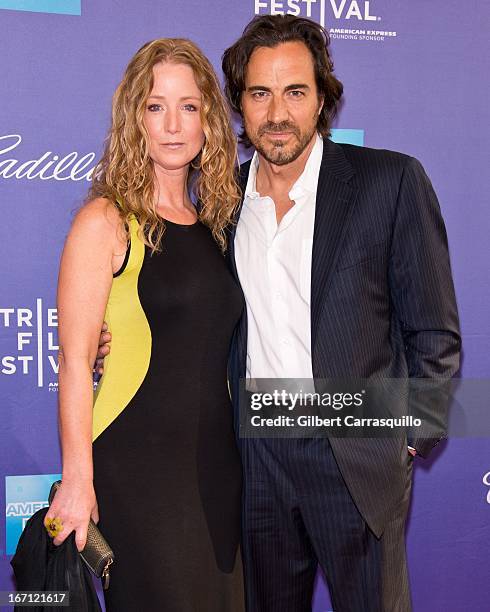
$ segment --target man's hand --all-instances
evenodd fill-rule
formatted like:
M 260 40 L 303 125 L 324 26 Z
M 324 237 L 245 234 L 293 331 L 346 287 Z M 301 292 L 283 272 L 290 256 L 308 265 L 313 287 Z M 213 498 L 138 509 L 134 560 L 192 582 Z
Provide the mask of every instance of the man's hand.
M 111 334 L 108 330 L 108 325 L 104 320 L 102 327 L 99 339 L 98 349 L 95 366 L 95 370 L 98 374 L 102 375 L 104 371 L 103 362 L 104 364 L 104 359 L 110 352 L 110 342 L 112 338 Z

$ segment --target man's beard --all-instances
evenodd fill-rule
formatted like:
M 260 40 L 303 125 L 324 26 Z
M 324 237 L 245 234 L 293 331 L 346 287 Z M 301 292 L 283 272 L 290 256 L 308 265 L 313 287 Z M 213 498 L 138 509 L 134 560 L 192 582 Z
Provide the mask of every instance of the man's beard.
M 255 134 L 251 134 L 246 132 L 249 139 L 259 154 L 270 163 L 280 166 L 288 164 L 296 160 L 306 148 L 311 141 L 316 131 L 316 125 L 312 125 L 307 131 L 302 132 L 296 124 L 285 121 L 280 123 L 275 123 L 269 122 L 260 126 Z M 281 133 L 284 132 L 291 132 L 296 136 L 297 142 L 292 148 L 288 149 L 284 143 L 280 142 L 272 142 L 266 150 L 262 143 L 262 137 L 267 135 L 267 133 Z

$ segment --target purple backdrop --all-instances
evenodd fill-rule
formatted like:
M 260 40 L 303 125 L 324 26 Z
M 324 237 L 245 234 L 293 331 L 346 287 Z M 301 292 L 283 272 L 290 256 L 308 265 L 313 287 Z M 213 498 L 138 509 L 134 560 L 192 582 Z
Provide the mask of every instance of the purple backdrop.
M 56 329 L 55 290 L 59 255 L 74 211 L 80 205 L 89 184 L 86 176 L 99 154 L 108 125 L 111 96 L 131 55 L 148 39 L 179 35 L 196 41 L 219 69 L 221 52 L 237 37 L 255 12 L 289 11 L 323 21 L 331 33 L 336 72 L 345 85 L 345 100 L 335 127 L 347 130 L 363 130 L 365 146 L 400 150 L 421 159 L 438 193 L 447 227 L 464 339 L 463 378 L 488 378 L 490 362 L 490 283 L 488 271 L 490 223 L 488 207 L 488 134 L 490 125 L 487 76 L 490 72 L 487 40 L 490 23 L 490 7 L 476 0 L 412 0 L 373 0 L 369 2 L 345 0 L 123 0 L 112 4 L 87 0 L 0 0 L 1 52 L 3 59 L 0 116 L 0 185 L 2 204 L 2 289 L 0 301 L 0 366 L 2 437 L 0 448 L 0 503 L 6 505 L 5 526 L 0 528 L 0 590 L 12 588 L 9 560 L 18 535 L 29 514 L 45 503 L 48 486 L 41 475 L 55 475 L 61 470 L 56 423 Z M 441 445 L 428 462 L 417 461 L 408 533 L 410 572 L 415 611 L 487 610 L 488 565 L 490 545 L 490 441 L 483 439 L 454 439 Z M 331 609 L 323 580 L 319 577 L 313 612 Z

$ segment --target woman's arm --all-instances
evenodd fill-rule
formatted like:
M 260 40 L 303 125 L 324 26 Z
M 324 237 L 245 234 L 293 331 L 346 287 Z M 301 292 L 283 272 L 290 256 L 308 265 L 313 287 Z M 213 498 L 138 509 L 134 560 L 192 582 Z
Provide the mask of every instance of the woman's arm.
M 63 530 L 54 541 L 58 545 L 75 529 L 77 549 L 82 550 L 85 544 L 89 519 L 98 520 L 97 508 L 93 484 L 92 449 L 93 367 L 97 351 L 100 331 L 112 282 L 113 266 L 113 254 L 118 251 L 118 228 L 120 224 L 119 217 L 114 207 L 104 199 L 97 199 L 84 206 L 77 215 L 67 238 L 61 260 L 58 284 L 59 364 L 59 421 L 63 463 L 61 487 L 57 493 L 48 513 L 48 517 L 59 517 L 63 523 Z

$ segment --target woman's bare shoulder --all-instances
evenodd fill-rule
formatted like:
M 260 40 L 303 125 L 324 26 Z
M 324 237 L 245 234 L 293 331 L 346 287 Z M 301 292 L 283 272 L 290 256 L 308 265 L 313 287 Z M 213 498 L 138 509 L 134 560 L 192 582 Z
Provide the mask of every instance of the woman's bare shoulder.
M 89 201 L 80 208 L 75 217 L 72 226 L 71 233 L 80 233 L 91 237 L 91 240 L 95 241 L 103 238 L 106 240 L 111 238 L 118 243 L 123 232 L 123 223 L 118 210 L 113 202 L 105 198 L 100 197 Z

